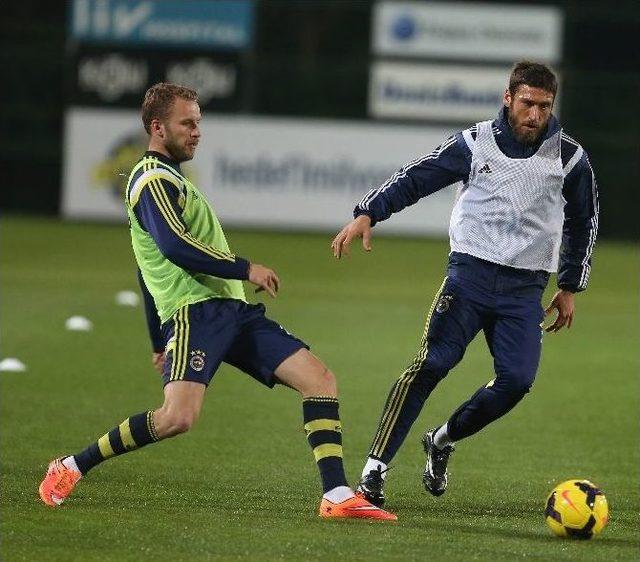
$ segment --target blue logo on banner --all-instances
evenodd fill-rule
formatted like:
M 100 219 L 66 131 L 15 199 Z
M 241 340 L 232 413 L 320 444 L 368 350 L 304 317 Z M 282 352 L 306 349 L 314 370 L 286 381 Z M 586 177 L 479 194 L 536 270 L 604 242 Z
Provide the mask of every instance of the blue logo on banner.
M 221 49 L 242 49 L 250 46 L 252 41 L 254 4 L 252 0 L 73 0 L 70 26 L 72 38 L 84 42 L 124 45 Z
M 416 22 L 410 15 L 402 15 L 395 20 L 392 25 L 392 35 L 398 40 L 402 41 L 411 39 L 416 32 Z

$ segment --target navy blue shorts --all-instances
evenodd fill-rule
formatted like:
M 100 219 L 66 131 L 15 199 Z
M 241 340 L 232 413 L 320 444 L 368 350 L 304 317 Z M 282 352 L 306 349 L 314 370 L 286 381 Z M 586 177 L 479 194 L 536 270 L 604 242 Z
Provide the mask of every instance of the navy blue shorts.
M 310 349 L 305 343 L 289 333 L 277 323 L 265 317 L 265 307 L 261 304 L 253 305 L 234 299 L 212 299 L 193 304 L 187 305 L 178 310 L 172 319 L 163 324 L 162 331 L 166 344 L 163 377 L 164 384 L 177 380 L 197 382 L 208 385 L 221 363 L 225 362 L 239 369 L 269 387 L 273 387 L 277 381 L 274 372 L 283 361 L 301 348 Z

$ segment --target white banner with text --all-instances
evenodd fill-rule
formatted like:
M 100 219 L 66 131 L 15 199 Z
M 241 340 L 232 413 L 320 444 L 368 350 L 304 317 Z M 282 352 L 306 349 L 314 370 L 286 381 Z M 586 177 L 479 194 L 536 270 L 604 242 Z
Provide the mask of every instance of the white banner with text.
M 443 60 L 473 60 L 510 62 L 525 58 L 551 63 L 559 62 L 562 54 L 562 39 L 563 11 L 554 6 L 452 2 L 385 1 L 376 3 L 373 14 L 372 37 L 372 48 L 376 55 L 437 58 Z
M 183 170 L 209 199 L 224 225 L 308 230 L 334 230 L 350 219 L 354 206 L 370 188 L 377 187 L 406 163 L 431 151 L 454 131 L 445 127 L 433 126 L 397 125 L 306 119 L 283 119 L 211 115 L 205 117 L 201 125 L 201 140 L 194 160 L 183 165 Z M 123 189 L 129 172 L 146 148 L 147 138 L 142 129 L 138 112 L 132 110 L 69 108 L 65 122 L 64 171 L 62 211 L 65 217 L 81 219 L 125 220 Z M 445 235 L 455 195 L 455 186 L 434 194 L 380 224 L 378 232 Z
M 450 121 L 468 123 L 494 118 L 503 103 L 503 96 L 508 84 L 510 67 L 500 68 L 414 63 L 378 62 L 372 64 L 369 89 L 369 114 L 376 117 L 403 119 L 417 119 Z

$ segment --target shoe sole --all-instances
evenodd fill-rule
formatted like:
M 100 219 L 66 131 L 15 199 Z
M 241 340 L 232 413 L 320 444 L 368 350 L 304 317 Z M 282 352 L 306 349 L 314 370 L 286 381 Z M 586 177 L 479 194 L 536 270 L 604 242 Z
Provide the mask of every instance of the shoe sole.
M 364 519 L 368 520 L 391 521 L 397 521 L 397 516 L 388 514 L 392 516 L 383 516 L 356 512 L 351 514 L 340 514 L 336 515 L 332 514 L 326 514 L 320 513 L 319 516 L 325 519 Z

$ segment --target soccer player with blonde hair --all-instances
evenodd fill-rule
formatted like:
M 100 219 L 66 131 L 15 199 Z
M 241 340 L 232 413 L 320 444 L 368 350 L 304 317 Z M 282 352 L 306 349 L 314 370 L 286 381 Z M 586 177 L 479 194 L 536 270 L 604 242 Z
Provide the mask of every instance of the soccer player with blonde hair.
M 153 362 L 162 375 L 164 386 L 164 402 L 160 407 L 131 416 L 77 454 L 56 459 L 51 462 L 39 490 L 41 499 L 49 506 L 60 505 L 89 470 L 108 459 L 188 431 L 198 418 L 208 385 L 222 362 L 232 365 L 269 387 L 279 383 L 297 390 L 301 394 L 304 427 L 320 473 L 324 491 L 318 515 L 327 518 L 359 518 L 395 520 L 395 516 L 359 497 L 348 487 L 343 468 L 342 438 L 335 376 L 308 348 L 306 344 L 266 317 L 264 305 L 251 305 L 246 300 L 242 281 L 246 280 L 272 297 L 278 293 L 280 280 L 272 269 L 232 254 L 216 214 L 202 193 L 183 173 L 180 164 L 193 158 L 200 139 L 201 115 L 196 91 L 172 84 L 159 83 L 147 90 L 142 107 L 142 121 L 150 138 L 148 150 L 131 171 L 126 192 L 126 204 L 130 225 L 132 244 L 144 290 L 148 322 L 154 349 Z

